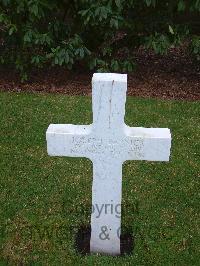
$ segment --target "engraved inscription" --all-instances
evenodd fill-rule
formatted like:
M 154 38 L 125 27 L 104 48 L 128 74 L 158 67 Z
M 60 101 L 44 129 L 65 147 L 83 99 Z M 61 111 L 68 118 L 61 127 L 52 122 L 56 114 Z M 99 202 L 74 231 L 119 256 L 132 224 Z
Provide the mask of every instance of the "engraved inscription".
M 131 140 L 131 148 L 129 152 L 129 154 L 134 153 L 136 157 L 140 158 L 144 158 L 144 139 L 140 138 L 136 138 L 138 139 Z
M 144 156 L 144 140 L 141 138 L 136 138 L 132 139 L 128 138 L 116 139 L 108 139 L 93 137 L 77 136 L 72 138 L 72 144 L 71 153 L 77 154 L 75 153 L 83 154 L 94 155 L 92 154 L 109 156 L 112 158 L 117 158 L 121 156 L 124 152 L 125 151 L 129 154 L 134 155 L 138 158 L 143 158 Z

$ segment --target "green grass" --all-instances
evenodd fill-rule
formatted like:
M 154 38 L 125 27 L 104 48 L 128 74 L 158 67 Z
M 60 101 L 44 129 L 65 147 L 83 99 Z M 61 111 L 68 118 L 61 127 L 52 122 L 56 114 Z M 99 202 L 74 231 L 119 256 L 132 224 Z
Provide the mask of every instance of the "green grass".
M 152 99 L 141 99 L 129 97 L 126 106 L 126 123 L 131 126 L 160 127 L 167 127 L 171 129 L 172 135 L 172 145 L 170 162 L 151 162 L 127 161 L 123 167 L 123 206 L 128 206 L 123 213 L 122 228 L 130 227 L 135 235 L 135 248 L 130 256 L 114 257 L 96 255 L 84 256 L 77 253 L 73 243 L 79 226 L 90 222 L 91 189 L 92 179 L 92 165 L 89 160 L 82 158 L 68 158 L 48 157 L 46 149 L 45 133 L 49 123 L 63 123 L 86 124 L 92 122 L 91 98 L 85 97 L 20 93 L 0 93 L 0 207 L 0 265 L 109 265 L 200 265 L 199 255 L 200 251 L 199 186 L 199 166 L 200 106 L 199 102 L 167 101 Z

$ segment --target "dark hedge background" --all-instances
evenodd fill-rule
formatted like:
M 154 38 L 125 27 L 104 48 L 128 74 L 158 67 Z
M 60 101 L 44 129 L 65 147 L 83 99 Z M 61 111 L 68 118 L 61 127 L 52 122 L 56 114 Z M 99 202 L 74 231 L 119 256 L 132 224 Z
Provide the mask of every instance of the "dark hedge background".
M 200 58 L 200 37 L 199 33 L 200 19 L 200 0 L 191 0 L 187 1 L 181 0 L 162 1 L 154 0 L 104 0 L 100 1 L 90 0 L 71 1 L 63 0 L 0 0 L 0 63 L 16 68 L 19 72 L 23 81 L 28 78 L 27 74 L 30 69 L 52 65 L 67 66 L 68 69 L 79 67 L 99 71 L 132 71 L 135 67 L 135 61 L 133 55 L 133 50 L 141 46 L 146 49 L 152 49 L 157 53 L 162 54 L 166 53 L 170 47 L 178 46 L 186 42 L 189 51 L 198 61 Z

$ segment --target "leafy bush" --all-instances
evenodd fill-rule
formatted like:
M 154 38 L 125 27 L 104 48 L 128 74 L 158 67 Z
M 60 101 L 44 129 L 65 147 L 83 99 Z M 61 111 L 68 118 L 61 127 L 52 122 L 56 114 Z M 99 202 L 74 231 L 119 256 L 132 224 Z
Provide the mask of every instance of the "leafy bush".
M 97 71 L 132 71 L 135 66 L 134 59 L 132 56 L 132 50 L 142 45 L 147 48 L 151 48 L 157 53 L 161 54 L 166 53 L 169 47 L 181 44 L 186 37 L 191 42 L 190 49 L 199 59 L 200 48 L 199 41 L 199 26 L 200 0 L 172 0 L 168 1 L 148 0 L 104 0 L 100 1 L 88 0 L 0 0 L 0 62 L 7 64 L 14 65 L 20 73 L 23 80 L 27 79 L 27 71 L 32 67 L 42 67 L 46 65 L 57 65 L 61 66 L 65 65 L 70 69 L 78 64 L 86 68 L 94 69 Z
M 200 61 L 200 37 L 198 36 L 194 36 L 191 42 L 191 47 L 190 45 L 191 51 L 192 53 L 196 55 L 198 61 L 199 59 Z

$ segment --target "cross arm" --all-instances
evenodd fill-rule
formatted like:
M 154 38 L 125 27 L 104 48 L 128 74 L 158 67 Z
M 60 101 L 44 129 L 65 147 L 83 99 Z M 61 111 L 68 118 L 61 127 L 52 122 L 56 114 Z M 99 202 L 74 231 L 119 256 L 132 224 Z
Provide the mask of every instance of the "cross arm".
M 89 125 L 83 125 L 63 124 L 50 124 L 48 128 L 46 133 L 47 147 L 47 151 L 50 156 L 61 156 L 82 157 L 87 157 L 85 153 L 85 145 L 90 134 L 91 130 L 91 126 Z
M 127 138 L 129 145 L 127 152 L 128 158 L 127 160 L 137 160 L 158 161 L 169 161 L 170 152 L 171 144 L 171 137 L 170 130 L 167 128 L 155 128 L 129 127 L 127 126 L 125 130 Z

